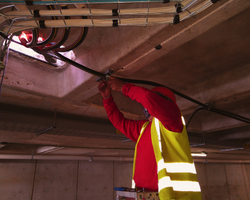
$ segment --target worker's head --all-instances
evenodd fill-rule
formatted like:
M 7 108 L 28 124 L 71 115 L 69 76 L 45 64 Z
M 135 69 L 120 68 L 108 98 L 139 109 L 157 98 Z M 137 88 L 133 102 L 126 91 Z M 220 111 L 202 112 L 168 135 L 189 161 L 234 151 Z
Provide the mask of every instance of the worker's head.
M 168 100 L 174 102 L 172 103 L 176 103 L 176 99 L 174 94 L 170 89 L 163 87 L 156 87 L 151 90 L 152 91 L 162 97 Z M 152 121 L 153 115 L 152 117 L 146 108 L 144 108 L 143 111 L 146 118 L 150 121 Z
M 175 103 L 176 103 L 176 99 L 174 93 L 169 89 L 165 87 L 156 87 L 151 90 L 152 91 L 165 98 L 168 99 L 168 98 Z

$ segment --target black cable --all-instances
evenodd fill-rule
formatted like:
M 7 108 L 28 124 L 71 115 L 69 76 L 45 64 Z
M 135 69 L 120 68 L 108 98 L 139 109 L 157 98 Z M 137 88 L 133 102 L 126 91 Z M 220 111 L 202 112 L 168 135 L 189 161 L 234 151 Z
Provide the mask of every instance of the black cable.
M 233 118 L 237 120 L 244 121 L 242 122 L 250 123 L 250 119 L 242 116 L 238 115 L 237 114 L 222 110 L 212 107 L 211 106 L 210 110 L 207 111 L 215 112 L 215 113 L 223 115 L 229 117 Z
M 80 69 L 85 71 L 86 72 L 99 77 L 104 78 L 106 77 L 106 75 L 102 73 L 95 71 L 84 66 L 69 59 L 60 54 L 61 53 L 54 52 L 56 56 L 57 56 L 63 60 L 64 61 Z
M 206 104 L 200 102 L 177 91 L 173 89 L 168 87 L 161 84 L 156 83 L 148 81 L 140 80 L 135 80 L 122 78 L 118 78 L 125 82 L 131 83 L 144 84 L 155 86 L 160 86 L 165 87 L 169 89 L 174 93 L 177 95 L 186 99 L 203 107 L 204 109 L 205 110 L 213 112 L 229 117 L 242 121 L 248 123 L 250 123 L 250 119 L 233 113 L 221 110 L 210 106 Z
M 165 87 L 169 89 L 174 93 L 177 95 L 182 97 L 190 101 L 206 108 L 208 108 L 208 106 L 207 105 L 200 102 L 177 91 L 171 88 L 161 84 L 149 81 L 141 80 L 137 80 L 122 78 L 118 78 L 125 82 L 139 84 L 144 84 L 154 86 L 160 86 Z
M 59 47 L 64 44 L 64 43 L 67 39 L 70 33 L 70 27 L 66 27 L 65 26 L 64 31 L 60 39 L 54 44 L 50 46 L 44 46 L 43 49 L 46 50 L 53 50 Z
M 64 52 L 72 50 L 79 46 L 85 39 L 87 35 L 88 31 L 88 27 L 81 27 L 81 31 L 79 37 L 71 44 L 65 47 L 60 47 L 56 49 L 55 50 L 55 51 L 60 52 Z M 87 17 L 86 16 L 82 16 L 82 19 L 87 19 Z
M 201 110 L 203 110 L 205 109 L 201 106 L 197 108 L 191 115 L 186 125 L 186 128 L 188 128 L 188 126 L 191 120 L 196 113 Z
M 8 39 L 8 38 L 1 30 L 0 33 L 0 37 L 1 35 L 4 39 Z
M 116 77 L 125 82 L 129 83 L 140 84 L 144 84 L 154 86 L 160 86 L 165 87 L 169 89 L 174 93 L 179 96 L 190 101 L 199 105 L 205 110 L 210 111 L 229 117 L 246 123 L 250 123 L 250 119 L 236 114 L 225 111 L 215 108 L 212 107 L 206 104 L 200 102 L 194 99 L 175 90 L 164 85 L 157 83 L 149 81 L 142 80 L 138 80 L 128 79 L 124 78 Z M 106 74 L 101 73 L 88 68 L 65 57 L 60 54 L 56 52 L 55 51 L 55 55 L 62 59 L 64 61 L 80 69 L 92 74 L 93 75 L 103 78 L 106 78 Z
M 211 107 L 208 105 L 200 102 L 194 99 L 175 90 L 164 85 L 157 83 L 149 81 L 142 80 L 138 80 L 128 79 L 124 78 L 116 77 L 125 82 L 129 83 L 140 84 L 144 84 L 154 86 L 160 86 L 165 87 L 169 89 L 174 93 L 179 96 L 190 101 L 199 105 L 203 107 L 203 109 L 209 111 L 229 117 L 246 123 L 250 123 L 250 119 L 233 113 L 225 111 L 212 107 Z M 56 56 L 43 52 L 46 54 L 50 56 L 54 57 L 70 64 L 86 72 L 91 74 L 102 78 L 106 78 L 107 75 L 88 68 L 67 58 L 60 54 L 60 53 L 53 51 Z
M 29 47 L 27 48 L 31 47 L 30 48 L 35 47 L 37 43 L 38 36 L 39 32 L 38 34 L 38 28 L 36 28 L 32 30 L 32 40 L 26 43 L 26 47 Z
M 66 40 L 68 39 L 70 32 L 71 28 L 70 27 L 66 27 L 65 26 L 64 31 L 61 38 L 54 44 L 50 46 L 44 46 L 43 49 L 46 50 L 54 50 L 58 48 L 62 45 L 63 45 Z M 70 17 L 68 16 L 63 17 L 66 19 L 70 19 Z M 63 9 L 67 9 L 67 6 L 63 7 L 61 8 Z
M 54 26 L 51 30 L 51 31 L 48 37 L 41 42 L 37 42 L 37 45 L 35 46 L 44 46 L 49 44 L 56 36 L 58 32 L 58 28 L 54 28 Z M 55 9 L 53 5 L 49 5 L 46 7 L 50 10 L 54 10 Z M 51 17 L 52 20 L 57 20 L 57 17 Z

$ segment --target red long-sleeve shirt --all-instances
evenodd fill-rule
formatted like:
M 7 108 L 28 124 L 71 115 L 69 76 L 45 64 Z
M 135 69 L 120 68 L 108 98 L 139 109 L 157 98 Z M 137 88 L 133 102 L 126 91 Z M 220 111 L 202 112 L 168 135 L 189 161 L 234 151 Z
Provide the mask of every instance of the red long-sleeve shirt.
M 134 84 L 125 84 L 122 89 L 124 95 L 142 104 L 142 106 L 146 108 L 150 114 L 158 119 L 168 130 L 181 133 L 183 128 L 180 111 L 177 105 L 174 103 L 165 99 L 158 95 L 145 88 L 133 85 Z M 137 146 L 137 157 L 135 167 L 134 180 L 138 189 L 143 189 L 150 191 L 158 191 L 157 163 L 156 162 L 152 144 L 151 139 L 151 121 L 144 131 Z M 116 128 L 120 131 L 130 139 L 136 142 L 140 134 L 141 129 L 143 125 L 148 120 L 132 120 L 124 118 L 123 114 L 119 110 L 114 102 L 112 96 L 108 99 L 103 99 L 103 104 L 106 110 L 109 119 L 114 126 Z

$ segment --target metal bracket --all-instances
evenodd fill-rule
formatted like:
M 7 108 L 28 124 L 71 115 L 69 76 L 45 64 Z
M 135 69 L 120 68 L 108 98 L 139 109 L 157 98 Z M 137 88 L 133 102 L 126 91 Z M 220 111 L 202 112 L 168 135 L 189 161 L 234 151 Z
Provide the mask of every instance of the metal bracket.
M 56 127 L 56 111 L 57 111 L 55 108 L 54 117 L 53 126 L 50 127 L 42 130 L 36 133 L 37 138 L 38 136 L 43 134 L 52 130 L 53 132 Z
M 96 82 L 100 82 L 102 80 L 108 81 L 110 77 L 114 72 L 113 70 L 109 69 L 103 74 L 105 74 L 105 78 L 99 77 L 96 79 Z

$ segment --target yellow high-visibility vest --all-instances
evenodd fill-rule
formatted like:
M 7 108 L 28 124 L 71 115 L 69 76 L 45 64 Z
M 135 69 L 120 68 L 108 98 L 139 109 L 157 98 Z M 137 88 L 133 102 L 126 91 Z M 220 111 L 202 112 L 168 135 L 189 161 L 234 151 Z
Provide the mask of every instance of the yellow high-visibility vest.
M 160 200 L 202 200 L 200 186 L 197 180 L 197 175 L 196 171 L 191 154 L 189 142 L 187 134 L 186 128 L 183 124 L 183 129 L 182 133 L 173 132 L 166 129 L 158 119 L 154 118 L 152 122 L 151 129 L 151 138 L 153 146 L 155 156 L 157 164 L 158 182 L 158 189 Z M 138 139 L 137 144 L 138 144 L 140 138 L 148 123 L 145 123 L 141 131 L 140 137 Z M 133 173 L 135 169 L 136 152 L 137 146 L 136 144 L 134 159 L 134 166 Z

